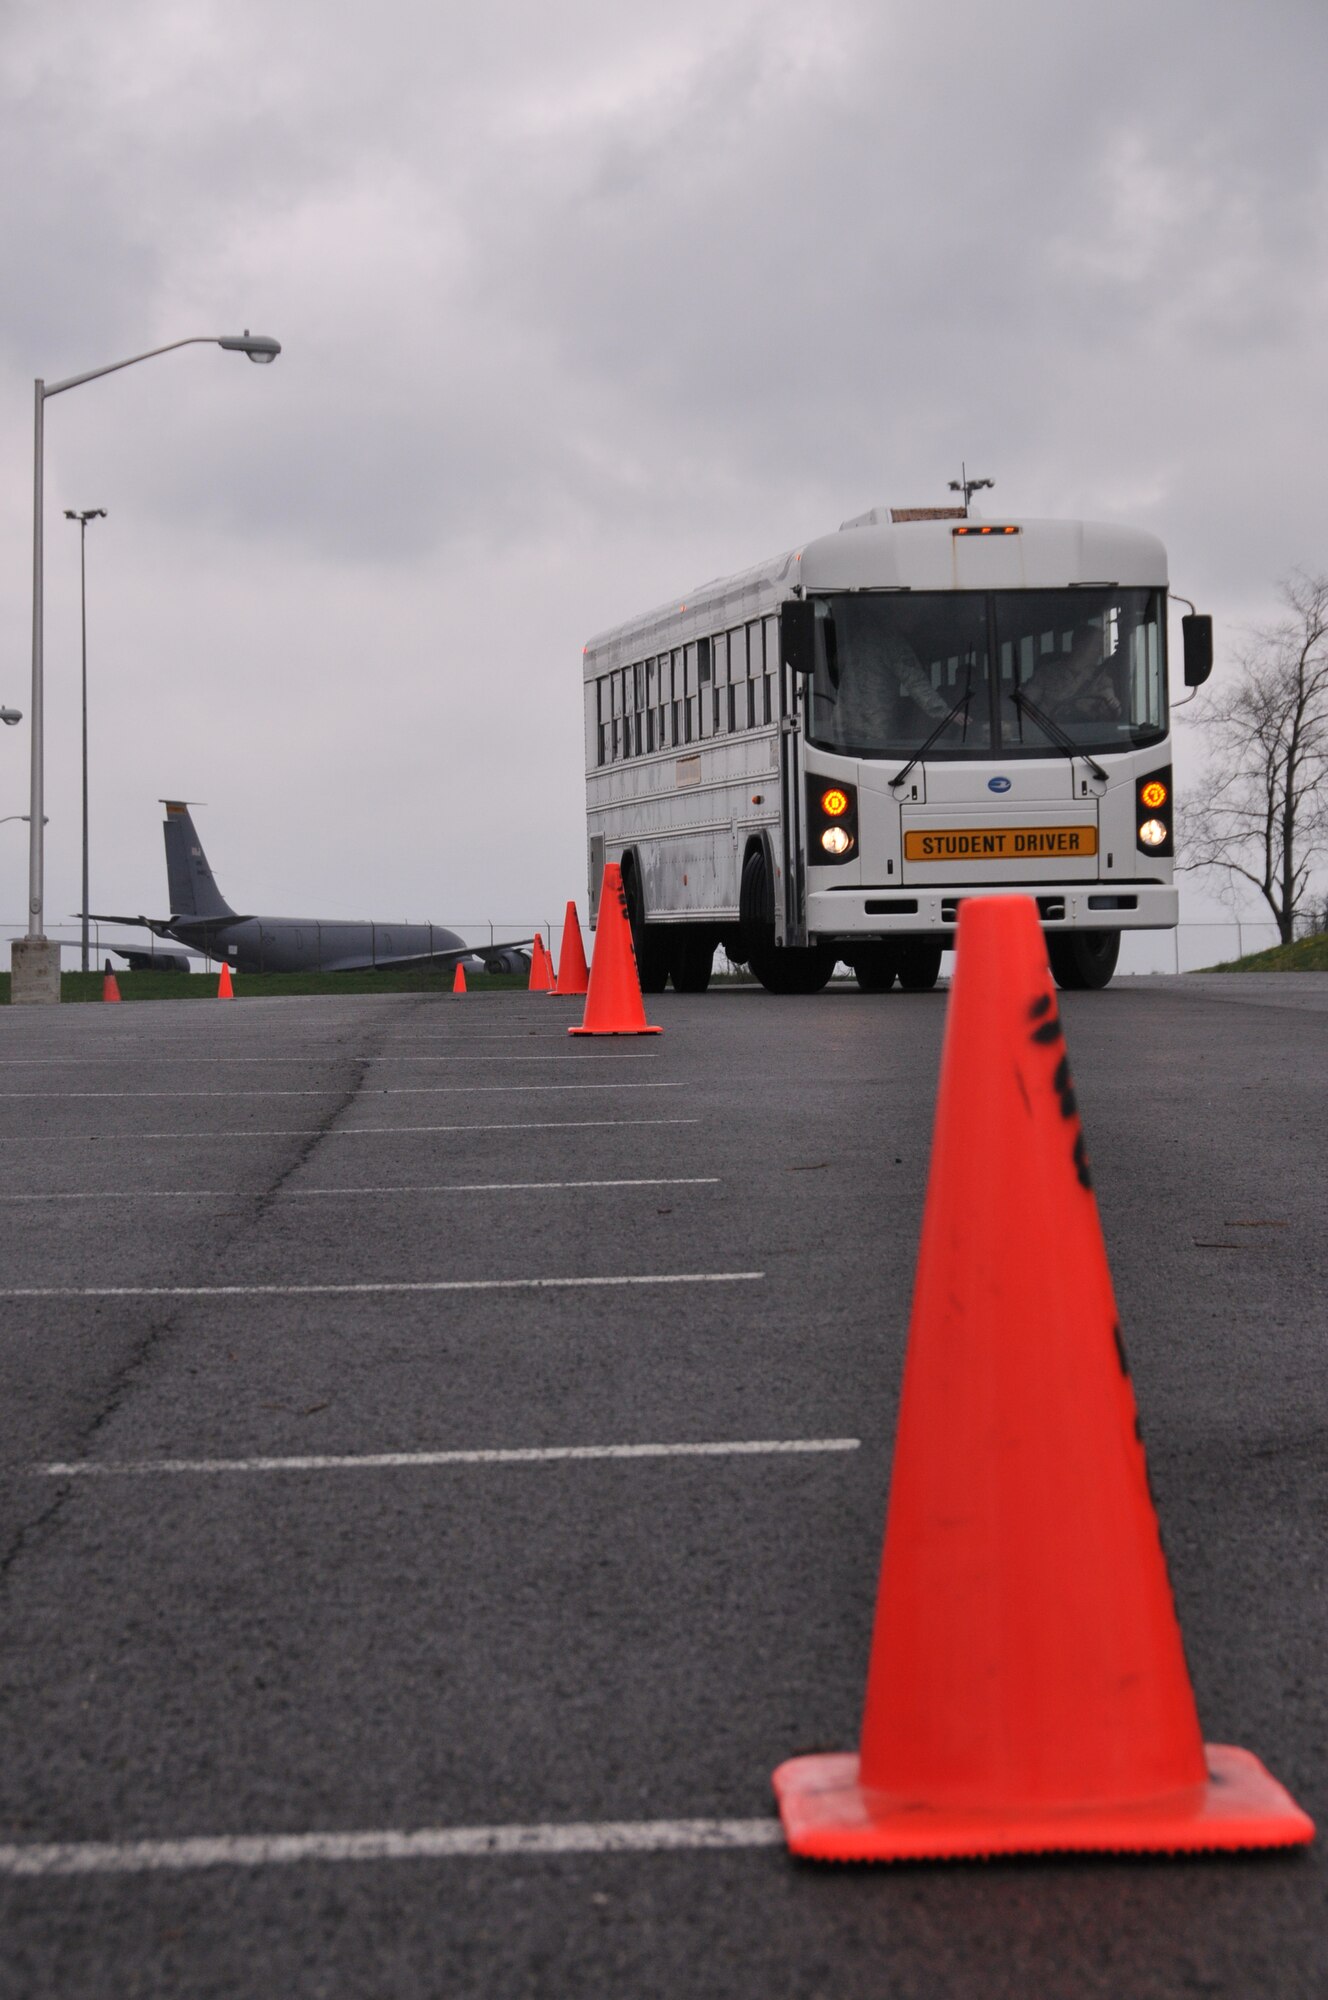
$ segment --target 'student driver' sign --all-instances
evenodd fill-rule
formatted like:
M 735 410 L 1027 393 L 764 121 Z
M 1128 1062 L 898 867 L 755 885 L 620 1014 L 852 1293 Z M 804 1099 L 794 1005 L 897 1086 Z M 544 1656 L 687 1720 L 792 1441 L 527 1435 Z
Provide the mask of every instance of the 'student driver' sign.
M 905 860 L 947 862 L 977 858 L 1006 859 L 1073 858 L 1094 856 L 1097 852 L 1097 829 L 1092 824 L 1060 827 L 1023 828 L 1015 827 L 920 830 L 906 831 L 904 838 Z

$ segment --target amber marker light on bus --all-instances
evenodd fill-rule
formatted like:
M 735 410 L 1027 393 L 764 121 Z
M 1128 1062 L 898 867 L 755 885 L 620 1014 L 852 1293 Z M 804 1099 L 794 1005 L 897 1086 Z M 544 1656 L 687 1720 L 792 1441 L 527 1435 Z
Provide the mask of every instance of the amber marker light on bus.
M 1017 525 L 972 524 L 952 528 L 952 535 L 956 537 L 1005 535 L 1014 535 L 1022 532 Z
M 1136 845 L 1141 852 L 1162 857 L 1174 855 L 1171 790 L 1172 774 L 1170 766 L 1144 773 L 1136 781 Z
M 807 774 L 807 839 L 810 859 L 821 865 L 837 865 L 856 857 L 858 845 L 856 786 L 842 782 L 827 784 L 823 777 L 818 780 Z

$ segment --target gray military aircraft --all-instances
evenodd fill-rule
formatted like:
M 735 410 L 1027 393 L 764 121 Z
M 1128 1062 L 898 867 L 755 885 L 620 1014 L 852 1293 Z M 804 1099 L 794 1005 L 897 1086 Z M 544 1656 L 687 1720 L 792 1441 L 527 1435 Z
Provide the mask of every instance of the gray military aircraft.
M 95 921 L 145 928 L 158 937 L 172 939 L 194 953 L 225 961 L 238 973 L 364 970 L 403 970 L 478 961 L 490 972 L 525 972 L 528 968 L 527 939 L 479 947 L 467 945 L 455 932 L 435 925 L 254 916 L 235 912 L 222 897 L 203 850 L 187 803 L 167 800 L 164 833 L 171 915 L 163 918 L 88 913 Z

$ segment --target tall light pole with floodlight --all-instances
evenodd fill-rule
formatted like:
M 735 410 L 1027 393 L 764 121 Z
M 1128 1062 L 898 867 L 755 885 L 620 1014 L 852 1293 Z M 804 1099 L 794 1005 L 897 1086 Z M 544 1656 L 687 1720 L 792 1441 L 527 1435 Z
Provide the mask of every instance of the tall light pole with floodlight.
M 48 398 L 188 344 L 211 344 L 242 353 L 255 363 L 271 363 L 281 351 L 279 342 L 267 336 L 246 333 L 240 336 L 192 336 L 51 384 L 38 377 L 34 385 L 34 500 L 31 743 L 28 930 L 25 938 L 13 941 L 11 999 L 13 1003 L 50 1003 L 59 1001 L 59 944 L 44 937 L 44 899 L 43 554 L 44 406 Z
M 86 526 L 91 519 L 106 518 L 106 509 L 99 508 L 87 510 L 65 510 L 65 518 L 80 524 L 81 652 L 82 821 L 81 970 L 86 973 L 89 969 L 89 831 L 86 583 Z

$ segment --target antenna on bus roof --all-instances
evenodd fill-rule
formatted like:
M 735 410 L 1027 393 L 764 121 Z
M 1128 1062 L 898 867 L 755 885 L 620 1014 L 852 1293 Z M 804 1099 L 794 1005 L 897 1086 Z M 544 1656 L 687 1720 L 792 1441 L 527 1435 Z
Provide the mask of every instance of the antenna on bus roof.
M 948 482 L 949 491 L 962 493 L 964 506 L 966 513 L 972 495 L 976 492 L 993 487 L 995 482 L 990 478 L 969 478 L 967 474 L 966 463 L 961 462 L 961 480 L 957 482 L 952 480 Z

